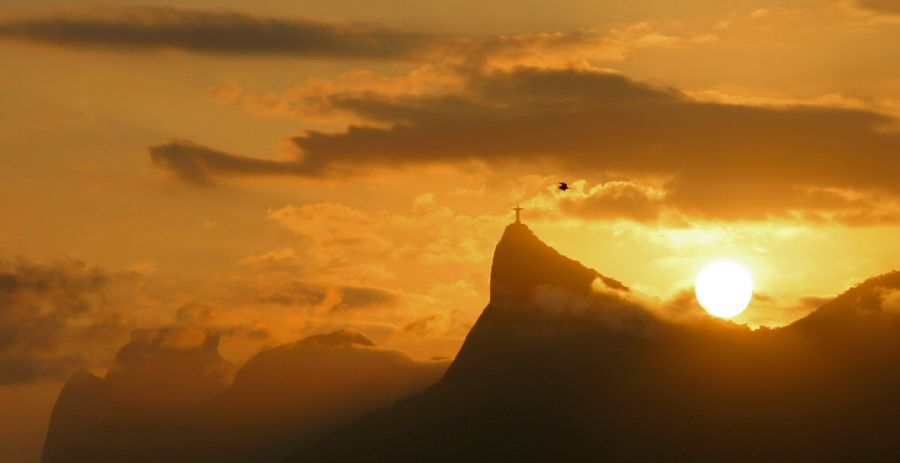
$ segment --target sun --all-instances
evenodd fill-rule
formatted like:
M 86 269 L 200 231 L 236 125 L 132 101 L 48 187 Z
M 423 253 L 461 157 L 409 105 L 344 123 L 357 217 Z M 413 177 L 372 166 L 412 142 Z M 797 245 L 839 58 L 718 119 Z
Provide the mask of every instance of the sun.
M 754 282 L 751 272 L 741 263 L 733 260 L 719 259 L 707 263 L 696 276 L 695 283 L 695 291 L 696 297 L 701 306 L 710 314 L 722 318 L 731 318 L 743 312 L 750 302 L 753 294 Z

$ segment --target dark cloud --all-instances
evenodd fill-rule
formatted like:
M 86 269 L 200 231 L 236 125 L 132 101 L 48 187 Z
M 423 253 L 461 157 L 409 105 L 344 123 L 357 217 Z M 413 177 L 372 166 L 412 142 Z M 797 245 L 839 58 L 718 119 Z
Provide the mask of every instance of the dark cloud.
M 361 309 L 378 308 L 389 306 L 398 302 L 401 298 L 398 294 L 388 290 L 373 287 L 357 286 L 338 286 L 332 287 L 308 283 L 300 281 L 294 281 L 275 292 L 256 298 L 260 302 L 270 304 L 298 307 L 310 307 L 325 304 L 335 311 L 349 311 Z
M 293 139 L 304 155 L 299 163 L 312 171 L 324 171 L 331 165 L 397 165 L 441 161 L 478 160 L 509 164 L 514 161 L 541 162 L 577 172 L 618 172 L 627 175 L 670 176 L 665 203 L 690 213 L 734 219 L 761 218 L 814 204 L 806 189 L 816 187 L 882 190 L 896 195 L 900 190 L 895 180 L 900 172 L 900 138 L 878 130 L 894 121 L 871 112 L 815 108 L 776 109 L 704 103 L 691 100 L 673 90 L 636 83 L 621 76 L 587 71 L 522 69 L 473 77 L 468 94 L 457 97 L 390 99 L 360 96 L 334 102 L 371 120 L 396 124 L 388 128 L 352 127 L 344 133 L 330 134 L 315 132 Z
M 193 301 L 179 308 L 176 312 L 174 328 L 183 329 L 203 326 L 208 333 L 233 338 L 243 338 L 248 341 L 255 342 L 269 341 L 271 335 L 266 328 L 254 323 L 241 323 L 228 316 L 227 310 L 209 302 L 199 301 Z
M 84 347 L 112 340 L 125 332 L 123 318 L 116 312 L 107 307 L 106 296 L 112 285 L 128 275 L 112 274 L 76 261 L 62 261 L 42 264 L 20 260 L 12 262 L 0 261 L 0 384 L 29 382 L 44 379 L 63 379 L 77 367 L 91 366 L 92 359 L 87 353 L 93 349 L 69 349 L 73 344 Z
M 860 6 L 869 9 L 884 13 L 895 14 L 900 14 L 900 1 L 896 0 L 859 0 L 858 2 Z
M 69 48 L 93 48 L 127 50 L 180 50 L 188 52 L 234 56 L 263 55 L 324 59 L 411 60 L 477 67 L 490 63 L 536 62 L 547 63 L 580 61 L 586 58 L 619 60 L 632 46 L 625 37 L 615 37 L 613 33 L 593 30 L 547 33 L 462 35 L 429 33 L 358 22 L 336 22 L 310 18 L 260 16 L 225 10 L 205 10 L 150 6 L 90 6 L 47 9 L 35 14 L 8 16 L 0 21 L 0 39 L 46 44 Z
M 383 307 L 396 302 L 399 298 L 395 293 L 378 288 L 349 286 L 343 286 L 338 288 L 340 301 L 331 309 L 337 311 L 344 311 L 362 309 L 377 307 Z
M 440 321 L 440 317 L 436 315 L 431 315 L 416 319 L 408 323 L 401 327 L 400 331 L 418 336 L 423 336 L 431 334 L 434 330 L 434 325 Z
M 512 71 L 468 74 L 465 91 L 450 95 L 388 96 L 374 93 L 333 95 L 330 104 L 372 123 L 337 133 L 310 132 L 292 139 L 299 152 L 297 159 L 260 168 L 237 156 L 211 156 L 205 147 L 179 148 L 180 162 L 167 166 L 184 179 L 207 179 L 214 173 L 288 173 L 316 176 L 366 167 L 399 167 L 429 163 L 478 161 L 521 170 L 558 169 L 580 175 L 616 175 L 620 178 L 654 177 L 665 180 L 656 205 L 673 208 L 689 215 L 732 220 L 761 220 L 779 216 L 802 216 L 807 219 L 838 220 L 856 224 L 897 221 L 897 215 L 878 208 L 885 204 L 895 204 L 900 191 L 900 136 L 888 129 L 897 120 L 869 111 L 814 107 L 770 108 L 698 102 L 673 89 L 646 85 L 615 74 L 587 70 L 518 68 Z M 658 212 L 632 190 L 587 199 L 602 204 L 630 202 L 645 220 Z M 587 212 L 591 207 L 572 205 L 567 207 Z
M 0 385 L 27 383 L 44 379 L 63 379 L 70 373 L 84 364 L 84 360 L 79 356 L 59 356 L 49 359 L 23 355 L 0 358 Z
M 283 175 L 290 174 L 297 175 L 305 173 L 303 166 L 295 162 L 283 162 L 251 158 L 225 153 L 201 146 L 187 141 L 174 140 L 164 144 L 150 147 L 150 155 L 153 162 L 159 166 L 174 173 L 183 181 L 194 184 L 209 184 L 213 176 L 219 176 L 240 174 L 249 175 Z
M 408 58 L 435 38 L 426 35 L 359 23 L 335 23 L 303 18 L 294 19 L 263 17 L 228 11 L 208 11 L 160 7 L 91 7 L 66 10 L 58 10 L 40 15 L 14 18 L 0 22 L 0 37 L 70 47 L 92 47 L 116 49 L 173 49 L 204 53 L 235 55 L 283 55 L 314 58 L 350 58 L 401 59 Z

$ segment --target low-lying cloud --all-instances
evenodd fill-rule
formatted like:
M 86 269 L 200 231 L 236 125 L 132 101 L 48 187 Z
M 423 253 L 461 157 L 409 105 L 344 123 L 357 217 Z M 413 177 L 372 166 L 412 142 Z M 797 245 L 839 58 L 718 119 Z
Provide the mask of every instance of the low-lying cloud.
M 46 379 L 63 379 L 76 368 L 93 366 L 97 360 L 90 355 L 107 347 L 106 343 L 115 342 L 117 338 L 127 332 L 125 319 L 118 311 L 108 306 L 107 294 L 119 280 L 131 278 L 126 274 L 115 274 L 71 260 L 48 263 L 36 263 L 23 260 L 11 261 L 0 261 L 0 384 L 26 383 Z

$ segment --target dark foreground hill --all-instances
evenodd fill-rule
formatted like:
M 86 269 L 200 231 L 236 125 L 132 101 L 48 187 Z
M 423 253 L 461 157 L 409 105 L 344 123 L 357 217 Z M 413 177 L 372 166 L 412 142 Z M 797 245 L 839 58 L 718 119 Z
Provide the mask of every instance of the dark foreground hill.
M 297 463 L 348 462 L 488 462 L 681 461 L 685 462 L 900 461 L 900 324 L 894 310 L 900 315 L 900 272 L 875 278 L 849 291 L 802 320 L 782 329 L 752 331 L 729 323 L 705 319 L 676 324 L 651 314 L 623 285 L 558 254 L 535 237 L 523 224 L 510 224 L 497 248 L 492 270 L 491 299 L 444 378 L 429 391 L 373 413 L 288 459 Z

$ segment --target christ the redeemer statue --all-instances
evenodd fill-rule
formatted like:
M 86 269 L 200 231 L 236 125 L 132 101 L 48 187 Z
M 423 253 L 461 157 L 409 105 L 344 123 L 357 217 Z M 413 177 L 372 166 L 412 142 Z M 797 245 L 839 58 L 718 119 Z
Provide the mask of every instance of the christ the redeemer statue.
M 516 219 L 515 223 L 521 223 L 520 213 L 524 209 L 518 206 L 512 209 L 513 210 L 516 212 Z

